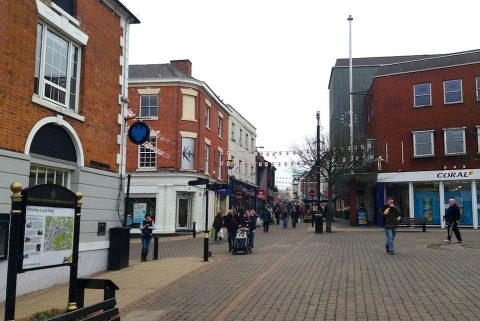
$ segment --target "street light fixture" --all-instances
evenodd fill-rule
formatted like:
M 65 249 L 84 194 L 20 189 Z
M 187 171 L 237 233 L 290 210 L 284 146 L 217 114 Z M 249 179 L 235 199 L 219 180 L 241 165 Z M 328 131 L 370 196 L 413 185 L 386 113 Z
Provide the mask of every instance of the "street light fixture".
M 323 218 L 320 212 L 320 111 L 316 112 L 317 125 L 317 129 L 316 150 L 316 185 L 317 207 L 317 213 L 315 219 L 315 225 L 316 223 L 315 232 L 318 233 L 323 233 Z

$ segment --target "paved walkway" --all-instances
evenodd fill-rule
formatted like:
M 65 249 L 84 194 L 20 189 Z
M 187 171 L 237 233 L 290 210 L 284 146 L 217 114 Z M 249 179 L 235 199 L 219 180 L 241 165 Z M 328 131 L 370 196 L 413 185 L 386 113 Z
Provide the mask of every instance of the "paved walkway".
M 187 237 L 160 239 L 160 260 L 143 263 L 136 261 L 140 242 L 133 239 L 131 250 L 133 260 L 131 266 L 124 270 L 99 274 L 97 278 L 110 278 L 121 287 L 118 296 L 122 319 L 127 321 L 180 320 L 478 320 L 480 313 L 480 231 L 461 230 L 465 243 L 444 244 L 445 230 L 429 228 L 425 234 L 419 229 L 401 229 L 397 235 L 395 256 L 386 255 L 384 246 L 385 238 L 382 228 L 349 228 L 339 219 L 332 234 L 315 234 L 309 224 L 299 224 L 296 229 L 289 227 L 286 231 L 276 224 L 268 234 L 259 229 L 256 234 L 254 255 L 229 255 L 225 241 L 211 242 L 213 254 L 208 263 L 202 262 L 203 239 Z M 66 305 L 66 291 L 62 294 L 60 286 L 22 297 L 17 301 L 17 316 L 28 315 L 26 307 L 42 309 L 56 297 L 60 297 L 59 308 Z M 87 299 L 92 302 L 101 298 L 94 295 L 87 294 Z

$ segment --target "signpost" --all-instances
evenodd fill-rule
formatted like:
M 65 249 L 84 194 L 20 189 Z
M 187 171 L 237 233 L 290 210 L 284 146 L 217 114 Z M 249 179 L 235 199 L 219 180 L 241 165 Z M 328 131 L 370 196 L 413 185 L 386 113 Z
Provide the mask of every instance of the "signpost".
M 78 192 L 76 194 L 61 185 L 47 184 L 37 185 L 22 190 L 21 184 L 13 183 L 10 187 L 12 193 L 10 243 L 8 257 L 8 264 L 5 309 L 5 320 L 14 320 L 15 314 L 17 274 L 34 270 L 64 266 L 70 266 L 70 273 L 68 310 L 77 310 L 76 295 L 76 287 L 78 268 L 78 252 L 81 204 L 82 194 Z

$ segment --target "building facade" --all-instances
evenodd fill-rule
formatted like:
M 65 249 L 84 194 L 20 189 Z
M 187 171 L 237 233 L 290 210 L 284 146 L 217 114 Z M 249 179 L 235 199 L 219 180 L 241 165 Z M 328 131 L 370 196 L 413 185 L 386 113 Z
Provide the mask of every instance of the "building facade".
M 37 1 L 0 2 L 0 5 L 0 99 L 0 117 L 2 121 L 0 147 L 0 214 L 0 232 L 7 233 L 10 208 L 10 183 L 19 182 L 24 187 L 47 183 L 62 185 L 74 191 L 83 193 L 83 202 L 80 237 L 79 275 L 86 275 L 106 269 L 109 244 L 108 228 L 121 226 L 120 214 L 123 209 L 124 137 L 124 113 L 127 109 L 125 104 L 127 93 L 129 28 L 131 23 L 139 23 L 138 19 L 117 0 L 96 1 Z M 52 269 L 33 271 L 19 275 L 17 295 L 37 290 L 68 280 L 69 268 L 60 267 Z M 7 263 L 3 250 L 8 247 L 4 243 L 0 257 L 0 300 L 4 300 Z M 2 233 L 0 239 L 5 240 Z
M 256 142 L 256 128 L 235 109 L 230 104 L 228 106 L 231 112 L 229 119 L 229 136 L 228 143 L 227 160 L 226 164 L 228 169 L 229 182 L 230 186 L 229 208 L 233 207 L 238 208 L 255 208 L 256 200 L 256 194 L 258 186 L 256 183 L 256 164 L 255 157 L 257 153 Z
M 187 182 L 200 178 L 207 178 L 212 182 L 226 184 L 228 180 L 226 168 L 224 162 L 228 148 L 228 128 L 230 113 L 229 109 L 205 83 L 192 77 L 192 63 L 188 60 L 174 60 L 167 64 L 141 65 L 131 65 L 129 83 L 129 103 L 135 119 L 143 121 L 149 125 L 151 134 L 148 143 L 139 146 L 129 142 L 128 149 L 127 169 L 131 176 L 130 190 L 130 200 L 127 211 L 132 217 L 132 222 L 135 226 L 141 221 L 145 213 L 151 213 L 155 218 L 157 232 L 162 233 L 173 233 L 192 230 L 194 223 L 197 230 L 204 229 L 206 218 L 206 193 L 208 193 L 208 219 L 210 227 L 216 212 L 224 213 L 227 208 L 227 191 L 205 191 L 205 186 L 189 186 Z M 136 120 L 130 119 L 130 125 Z
M 274 206 L 276 190 L 275 183 L 275 177 L 276 169 L 274 165 L 270 162 L 266 161 L 264 157 L 260 155 L 256 155 L 257 169 L 257 182 L 258 186 L 257 195 L 257 204 L 256 206 L 258 210 L 263 206 L 267 205 Z
M 448 205 L 448 199 L 454 198 L 461 209 L 460 225 L 477 228 L 479 224 L 480 178 L 480 112 L 480 49 L 472 51 L 450 54 L 380 66 L 373 80 L 366 103 L 367 125 L 368 136 L 376 141 L 375 157 L 381 157 L 381 165 L 378 169 L 376 192 L 376 208 L 382 205 L 386 195 L 394 196 L 405 217 L 426 217 L 430 225 L 444 226 L 443 216 Z

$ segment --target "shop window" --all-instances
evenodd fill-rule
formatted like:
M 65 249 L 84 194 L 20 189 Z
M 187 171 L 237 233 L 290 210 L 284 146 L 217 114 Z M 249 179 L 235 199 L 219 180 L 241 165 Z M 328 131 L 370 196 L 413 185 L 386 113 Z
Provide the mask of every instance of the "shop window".
M 78 107 L 79 81 L 81 60 L 81 51 L 80 46 L 70 40 L 43 22 L 38 22 L 37 27 L 36 56 L 34 88 L 34 93 L 45 100 L 70 110 L 77 111 Z
M 424 84 L 420 84 L 414 85 L 414 107 L 419 107 L 430 106 L 432 105 L 431 92 L 431 85 L 430 83 L 426 83 Z
M 444 103 L 446 104 L 459 103 L 463 102 L 462 84 L 462 80 L 451 80 L 449 81 L 445 81 L 444 84 Z
M 29 186 L 32 186 L 42 184 L 55 184 L 63 186 L 68 188 L 69 184 L 70 175 L 70 171 L 63 169 L 61 169 L 32 164 L 30 167 L 29 182 Z
M 145 118 L 151 118 L 158 117 L 158 96 L 154 95 L 141 95 L 140 98 L 140 117 Z
M 446 155 L 457 154 L 465 154 L 466 149 L 465 142 L 465 129 L 461 128 L 459 129 L 444 129 L 444 149 Z
M 444 183 L 444 193 L 445 197 L 443 201 L 445 211 L 448 207 L 448 199 L 455 199 L 457 205 L 460 209 L 460 224 L 465 225 L 473 225 L 472 204 L 472 200 L 471 181 L 450 181 Z
M 414 218 L 426 218 L 428 224 L 440 225 L 444 214 L 440 209 L 439 188 L 439 183 L 435 182 L 427 182 L 423 183 L 414 183 Z
M 148 142 L 139 146 L 139 150 L 138 167 L 141 168 L 156 168 L 156 154 L 155 150 L 157 142 L 156 137 L 151 137 Z
M 386 195 L 393 197 L 395 201 L 395 205 L 400 209 L 402 217 L 410 217 L 409 210 L 410 206 L 409 201 L 409 184 L 403 184 L 399 183 L 395 184 L 391 183 L 386 183 L 385 186 Z
M 151 215 L 152 219 L 156 221 L 155 217 L 156 213 L 156 198 L 130 198 L 127 207 L 127 216 L 128 214 L 127 223 L 128 226 L 139 227 L 145 216 L 145 214 Z
M 0 213 L 0 260 L 4 260 L 7 259 L 8 252 L 9 230 L 10 214 L 6 214 Z
M 414 157 L 423 157 L 434 156 L 434 143 L 433 130 L 427 131 L 421 131 L 413 132 L 414 153 Z
M 476 188 L 477 196 L 476 194 L 477 202 L 477 214 L 479 225 L 480 223 L 480 182 L 476 182 Z

